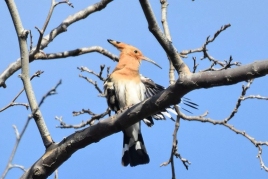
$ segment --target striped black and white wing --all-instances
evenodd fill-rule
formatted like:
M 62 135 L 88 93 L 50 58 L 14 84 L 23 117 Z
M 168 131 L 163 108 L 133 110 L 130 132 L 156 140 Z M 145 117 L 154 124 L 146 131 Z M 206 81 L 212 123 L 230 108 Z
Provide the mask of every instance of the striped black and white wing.
M 110 109 L 116 112 L 121 109 L 119 107 L 119 102 L 116 95 L 115 91 L 114 82 L 113 83 L 109 77 L 105 80 L 104 85 L 104 96 L 106 97 L 108 106 L 110 107 Z
M 145 98 L 149 98 L 162 91 L 166 89 L 162 86 L 158 84 L 153 82 L 152 80 L 141 75 L 141 80 L 145 86 L 146 90 L 145 93 Z M 158 120 L 165 119 L 165 117 L 167 117 L 173 120 L 172 116 L 169 114 L 172 113 L 176 115 L 175 109 L 174 111 L 172 108 L 167 108 L 163 110 L 156 114 L 152 115 L 152 117 Z M 186 105 L 192 108 L 197 109 L 197 107 L 198 105 L 190 101 L 190 99 L 186 98 L 182 98 L 181 102 Z M 181 108 L 184 110 L 190 113 L 191 113 L 190 111 L 184 108 Z

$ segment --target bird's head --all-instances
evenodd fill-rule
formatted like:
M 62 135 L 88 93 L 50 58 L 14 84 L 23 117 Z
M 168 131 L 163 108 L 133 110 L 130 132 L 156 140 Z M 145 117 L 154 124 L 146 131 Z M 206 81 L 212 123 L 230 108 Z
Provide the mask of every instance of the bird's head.
M 130 56 L 140 61 L 143 60 L 147 61 L 151 63 L 152 63 L 160 68 L 161 68 L 157 63 L 147 57 L 144 56 L 140 50 L 133 46 L 117 41 L 109 39 L 107 41 L 117 48 L 121 53 L 122 54 Z

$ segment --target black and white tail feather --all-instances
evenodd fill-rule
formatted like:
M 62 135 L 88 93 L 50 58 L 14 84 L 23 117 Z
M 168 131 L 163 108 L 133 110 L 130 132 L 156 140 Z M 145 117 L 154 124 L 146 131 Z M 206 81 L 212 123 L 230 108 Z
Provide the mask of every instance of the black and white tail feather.
M 143 84 L 144 84 L 146 89 L 145 94 L 145 98 L 149 98 L 166 89 L 164 87 L 160 85 L 155 83 L 149 78 L 145 77 L 140 74 L 141 80 Z M 152 117 L 153 118 L 157 120 L 163 120 L 167 118 L 165 117 L 169 118 L 174 121 L 173 116 L 172 118 L 171 114 L 177 115 L 176 111 L 170 107 L 165 109 L 164 110 L 157 113 L 144 119 L 143 120 L 146 125 L 150 127 L 154 124 Z M 180 102 L 187 106 L 192 108 L 197 109 L 198 105 L 190 101 L 190 99 L 188 98 L 183 97 Z M 190 113 L 192 113 L 192 112 L 184 108 L 181 108 L 184 110 Z M 180 107 L 179 105 L 176 106 Z

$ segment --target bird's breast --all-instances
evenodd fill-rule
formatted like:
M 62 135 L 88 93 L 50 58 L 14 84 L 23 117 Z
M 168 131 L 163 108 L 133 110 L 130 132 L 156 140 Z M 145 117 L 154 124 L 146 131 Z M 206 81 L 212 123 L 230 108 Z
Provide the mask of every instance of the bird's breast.
M 144 96 L 145 88 L 144 84 L 140 81 L 139 82 L 132 80 L 119 80 L 121 81 L 114 82 L 115 88 L 115 92 L 119 102 L 120 108 L 122 108 L 136 104 L 144 100 Z

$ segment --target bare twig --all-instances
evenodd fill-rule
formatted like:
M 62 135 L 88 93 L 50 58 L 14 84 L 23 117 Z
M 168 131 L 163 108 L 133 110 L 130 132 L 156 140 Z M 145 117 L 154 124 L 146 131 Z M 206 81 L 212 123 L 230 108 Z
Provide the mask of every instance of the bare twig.
M 262 158 L 262 148 L 259 144 L 257 147 L 258 147 L 258 153 L 257 158 L 259 159 L 260 163 L 261 169 L 264 169 L 267 173 L 268 171 L 268 167 L 266 166 L 265 165 Z
M 82 114 L 88 114 L 93 116 L 97 114 L 93 113 L 90 109 L 82 109 L 82 111 L 75 111 L 71 112 L 73 113 L 73 116 L 78 116 Z
M 72 4 L 68 2 L 70 1 L 65 0 L 67 1 L 56 2 L 55 0 L 54 0 L 51 1 L 51 6 L 49 12 L 45 21 L 42 29 L 41 30 L 37 27 L 34 27 L 38 30 L 40 37 L 39 35 L 39 39 L 35 49 L 33 53 L 33 55 L 34 55 L 39 52 L 39 51 L 41 47 L 41 41 L 42 43 L 44 33 L 47 27 L 50 20 L 55 7 L 59 4 L 63 3 L 67 3 L 68 5 L 72 7 Z
M 35 59 L 38 60 L 50 60 L 54 59 L 65 58 L 75 56 L 77 56 L 89 53 L 96 52 L 97 52 L 113 60 L 114 61 L 118 61 L 118 57 L 102 47 L 98 46 L 91 46 L 93 47 L 88 47 L 80 48 L 73 50 L 66 51 L 62 52 L 52 53 L 48 53 L 43 55 L 35 56 Z
M 258 153 L 257 157 L 259 158 L 261 166 L 264 170 L 268 172 L 268 168 L 267 167 L 262 160 L 261 156 L 262 152 L 262 150 L 261 146 L 268 146 L 268 141 L 258 141 L 244 131 L 236 129 L 234 126 L 227 123 L 223 120 L 220 121 L 211 119 L 210 118 L 206 118 L 203 116 L 187 116 L 181 113 L 181 117 L 186 120 L 190 121 L 194 121 L 205 122 L 210 123 L 216 125 L 221 125 L 228 128 L 229 129 L 237 134 L 239 134 L 243 136 L 248 140 L 255 146 L 258 148 Z
M 268 167 L 266 166 L 265 165 L 262 159 L 262 146 L 268 146 L 268 141 L 258 141 L 244 131 L 236 129 L 234 126 L 228 123 L 234 116 L 237 113 L 242 101 L 246 99 L 259 99 L 268 100 L 268 98 L 257 95 L 258 96 L 251 96 L 245 97 L 246 92 L 249 88 L 253 81 L 254 80 L 249 80 L 246 86 L 243 85 L 241 95 L 238 100 L 234 109 L 228 117 L 223 120 L 214 120 L 206 117 L 208 113 L 208 112 L 200 116 L 187 116 L 182 113 L 180 113 L 180 115 L 183 119 L 191 121 L 207 122 L 216 125 L 221 125 L 228 128 L 229 129 L 237 134 L 239 134 L 243 136 L 248 140 L 255 146 L 258 148 L 258 153 L 257 158 L 258 158 L 260 162 L 261 168 L 268 172 Z
M 92 5 L 91 5 L 84 9 L 74 14 L 69 16 L 64 20 L 62 22 L 59 26 L 55 28 L 47 35 L 43 37 L 41 42 L 40 49 L 41 50 L 42 50 L 60 34 L 67 31 L 67 28 L 74 23 L 83 19 L 84 19 L 94 12 L 98 12 L 106 7 L 112 0 L 100 0 L 100 1 Z M 18 70 L 21 68 L 21 62 L 20 58 L 14 62 L 9 65 L 0 75 L 0 87 L 6 87 L 5 81 L 11 76 Z M 32 52 L 29 58 L 30 62 L 33 62 L 35 57 L 36 58 L 40 56 L 45 58 L 45 55 L 37 55 L 33 53 Z M 33 49 L 36 48 L 35 46 Z
M 181 156 L 178 152 L 178 146 L 177 133 L 180 126 L 180 113 L 179 109 L 177 105 L 175 105 L 175 109 L 178 115 L 177 116 L 176 123 L 175 121 L 175 126 L 173 134 L 173 138 L 172 147 L 170 158 L 167 162 L 162 163 L 160 166 L 165 166 L 171 163 L 172 175 L 172 179 L 174 179 L 176 178 L 175 171 L 174 160 L 173 156 L 180 159 L 187 170 L 188 170 L 188 168 L 191 163 L 186 159 L 181 157 Z
M 190 50 L 185 50 L 180 53 L 181 56 L 183 57 L 187 57 L 188 54 L 199 52 L 203 52 L 203 57 L 200 59 L 202 60 L 206 58 L 210 60 L 212 63 L 210 67 L 210 68 L 201 71 L 217 71 L 229 68 L 231 68 L 231 66 L 239 66 L 242 64 L 238 62 L 232 62 L 232 57 L 230 57 L 228 61 L 225 60 L 224 62 L 217 60 L 211 56 L 208 52 L 207 46 L 215 40 L 218 35 L 232 25 L 228 24 L 223 26 L 214 34 L 214 35 L 211 39 L 209 35 L 206 39 L 206 41 L 202 46 L 202 47 L 196 49 Z M 220 65 L 222 67 L 219 69 L 212 68 L 216 65 Z
M 31 31 L 32 30 L 29 31 L 30 37 L 30 52 L 32 50 L 33 44 L 33 37 Z
M 39 103 L 39 107 L 40 106 L 45 102 L 43 101 L 49 96 L 57 94 L 56 91 L 56 90 L 58 87 L 58 86 L 62 84 L 62 80 L 60 80 L 56 85 L 55 87 L 54 87 L 50 90 L 44 95 Z
M 29 107 L 29 105 L 25 103 L 15 103 L 15 102 L 20 95 L 21 95 L 24 90 L 24 87 L 16 96 L 9 104 L 1 109 L 0 108 L 0 112 L 1 112 L 12 106 L 19 105 L 25 106 L 27 110 Z M 30 81 L 31 80 L 35 77 L 39 77 L 43 72 L 44 71 L 39 70 L 31 77 Z
M 6 106 L 1 109 L 0 108 L 0 112 L 1 112 L 9 108 L 9 107 L 16 106 L 25 106 L 28 111 L 29 105 L 26 103 L 17 103 L 13 101 L 11 102 Z
M 230 116 L 225 119 L 224 118 L 224 122 L 225 122 L 227 123 L 230 119 L 234 117 L 234 115 L 238 112 L 238 108 L 239 108 L 241 104 L 242 98 L 244 98 L 245 95 L 247 90 L 248 90 L 250 86 L 253 82 L 253 78 L 252 80 L 249 80 L 247 85 L 245 87 L 243 84 L 242 89 L 242 91 L 241 95 L 238 100 L 234 109 L 231 113 Z
M 193 59 L 194 63 L 193 69 L 193 73 L 195 73 L 197 68 L 199 64 L 196 63 L 196 57 L 191 58 Z
M 246 97 L 241 97 L 241 100 L 254 99 L 267 100 L 268 100 L 268 97 L 264 97 L 259 95 L 250 95 Z
M 160 0 L 162 13 L 161 12 L 162 18 L 162 20 L 161 20 L 163 27 L 165 36 L 166 36 L 169 41 L 173 41 L 171 39 L 171 37 L 168 25 L 167 18 L 167 8 L 168 4 L 167 0 Z M 175 69 L 172 63 L 169 58 L 169 80 L 170 84 L 174 84 L 175 82 L 175 73 L 174 75 Z
M 202 47 L 196 49 L 188 50 L 184 50 L 179 54 L 183 56 L 193 53 L 200 52 L 206 52 L 207 50 L 207 48 L 206 48 L 208 44 L 214 41 L 218 35 L 232 25 L 228 24 L 227 24 L 223 26 L 214 34 L 213 38 L 211 38 L 211 40 L 209 35 L 206 39 L 206 42 L 204 43 Z
M 72 128 L 76 129 L 84 127 L 87 125 L 92 125 L 96 122 L 95 121 L 100 119 L 109 114 L 110 114 L 110 110 L 109 107 L 106 111 L 100 114 L 96 114 L 92 112 L 88 109 L 88 110 L 83 109 L 82 111 L 77 112 L 73 112 L 74 117 L 75 116 L 79 116 L 78 115 L 87 113 L 93 116 L 90 119 L 85 122 L 83 121 L 79 124 L 73 125 L 67 124 L 63 121 L 62 117 L 57 117 L 57 116 L 54 118 L 60 122 L 60 126 L 57 126 L 57 128 Z
M 87 72 L 94 75 L 100 79 L 101 81 L 105 81 L 106 79 L 107 78 L 103 78 L 102 75 L 103 71 L 105 67 L 105 65 L 101 65 L 100 67 L 100 71 L 101 72 L 97 73 L 92 70 L 90 70 L 86 67 L 80 66 L 82 67 L 77 67 L 77 69 L 78 69 L 82 72 L 86 71 Z
M 92 81 L 94 80 L 90 79 L 87 77 L 80 75 L 78 76 L 86 80 L 90 83 L 94 85 L 94 86 L 100 94 L 104 94 L 103 93 L 101 89 L 100 89 L 97 83 L 97 81 Z M 99 95 L 101 96 L 103 95 Z
M 208 71 L 219 71 L 227 69 L 232 67 L 233 66 L 239 66 L 242 64 L 239 62 L 234 62 L 232 63 L 233 58 L 232 57 L 231 55 L 228 61 L 226 60 L 223 61 L 225 62 L 220 62 L 220 61 L 213 59 L 211 56 L 208 58 L 213 60 L 211 60 L 212 62 L 212 63 L 210 67 L 210 68 L 203 70 L 199 71 L 201 72 Z M 218 69 L 214 68 L 215 64 L 216 65 L 219 64 L 222 66 L 222 67 Z
M 19 144 L 27 128 L 29 123 L 33 116 L 34 115 L 29 115 L 22 129 L 21 133 L 20 134 L 16 126 L 14 124 L 13 126 L 15 133 L 16 137 L 16 141 L 11 154 L 9 158 L 8 162 L 4 171 L 1 177 L 1 179 L 5 178 L 6 175 L 10 169 L 15 168 L 19 168 L 25 171 L 24 167 L 20 166 L 21 165 L 16 165 L 12 164 L 12 162 L 15 156 L 15 154 L 17 150 Z M 46 98 L 50 96 L 51 95 L 44 95 L 40 101 L 39 104 L 39 108 L 42 105 L 45 99 Z M 32 79 L 36 76 L 39 76 L 37 72 L 33 75 L 31 79 Z M 56 85 L 57 86 L 51 89 L 55 89 L 54 92 L 59 85 L 59 83 Z M 49 92 L 46 93 L 49 94 Z M 39 72 L 41 72 L 40 70 Z
M 69 5 L 70 7 L 74 8 L 73 4 L 68 1 L 70 0 L 65 0 L 63 1 L 57 2 L 55 6 L 59 4 L 65 3 Z

